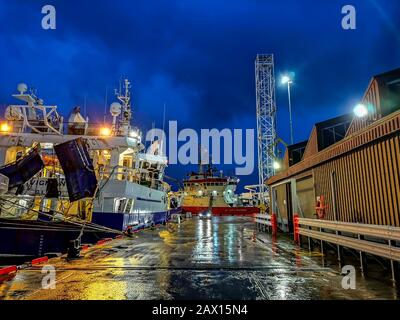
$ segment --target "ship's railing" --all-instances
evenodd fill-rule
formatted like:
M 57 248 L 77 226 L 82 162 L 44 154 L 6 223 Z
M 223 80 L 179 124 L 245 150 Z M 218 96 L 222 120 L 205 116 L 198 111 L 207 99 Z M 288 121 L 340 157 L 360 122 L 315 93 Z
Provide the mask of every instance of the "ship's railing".
M 35 133 L 42 133 L 46 132 L 56 134 L 62 134 L 63 121 L 63 117 L 58 114 L 55 106 L 47 106 L 39 105 L 41 106 L 19 105 L 12 105 L 7 108 L 6 116 L 11 117 L 15 117 L 15 120 L 8 120 L 6 121 L 8 125 L 12 124 L 10 131 L 17 133 L 25 132 L 28 130 Z
M 299 226 L 298 231 L 300 235 L 310 238 L 331 243 L 362 252 L 386 258 L 391 260 L 400 261 L 400 247 L 396 247 L 396 241 L 400 241 L 400 228 L 396 227 L 344 222 L 299 218 L 298 221 Z
M 75 123 L 77 122 L 65 122 L 62 116 L 58 118 L 44 119 L 43 118 L 23 120 L 5 120 L 1 122 L 7 123 L 9 128 L 7 132 L 2 131 L 2 133 L 23 133 L 56 134 L 63 135 L 67 134 L 72 135 L 101 136 L 116 136 L 118 133 L 113 132 L 112 125 L 107 123 L 89 122 Z
M 163 187 L 163 181 L 157 179 L 153 179 L 146 175 L 146 177 L 143 177 L 140 172 L 136 169 L 124 166 L 117 166 L 114 168 L 102 168 L 98 170 L 100 179 L 105 180 L 109 180 L 126 181 L 148 186 L 148 187 L 161 190 Z
M 135 169 L 123 166 L 118 166 L 114 168 L 104 168 L 99 170 L 99 175 L 101 179 L 116 180 L 134 182 L 139 183 L 140 181 L 140 176 L 139 172 Z

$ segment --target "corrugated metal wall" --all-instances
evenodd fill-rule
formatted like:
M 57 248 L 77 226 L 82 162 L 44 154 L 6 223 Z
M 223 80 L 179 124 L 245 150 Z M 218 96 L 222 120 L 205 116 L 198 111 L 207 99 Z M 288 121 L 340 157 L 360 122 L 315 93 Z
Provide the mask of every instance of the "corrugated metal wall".
M 296 189 L 299 205 L 301 212 L 298 212 L 298 210 L 294 210 L 298 213 L 302 214 L 306 218 L 315 218 L 315 198 L 314 181 L 313 176 L 309 176 L 296 180 Z
M 287 184 L 283 184 L 278 186 L 275 188 L 276 192 L 275 195 L 276 211 L 278 211 L 273 213 L 277 213 L 279 218 L 283 219 L 287 219 L 288 215 L 287 204 L 289 200 L 287 196 Z
M 346 222 L 354 222 L 395 226 L 400 227 L 400 135 L 398 131 L 396 135 L 387 136 L 361 148 L 325 163 L 313 169 L 315 188 L 315 196 L 324 195 L 327 207 L 327 214 L 326 219 L 334 220 L 334 210 L 333 195 L 336 199 L 336 212 L 338 220 Z M 332 189 L 332 184 L 337 186 Z
M 318 151 L 317 131 L 317 130 L 315 126 L 314 126 L 310 135 L 309 140 L 306 147 L 305 151 L 303 155 L 303 159 L 311 156 L 317 153 Z

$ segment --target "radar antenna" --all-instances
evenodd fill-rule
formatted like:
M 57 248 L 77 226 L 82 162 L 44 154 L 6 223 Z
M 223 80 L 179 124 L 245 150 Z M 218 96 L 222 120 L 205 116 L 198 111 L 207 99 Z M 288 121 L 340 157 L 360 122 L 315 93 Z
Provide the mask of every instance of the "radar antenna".
M 124 135 L 128 133 L 130 129 L 131 125 L 132 112 L 131 107 L 131 93 L 130 95 L 131 84 L 129 80 L 125 78 L 124 82 L 123 87 L 118 90 L 116 88 L 115 93 L 115 94 L 117 98 L 121 103 L 121 111 L 119 123 L 119 128 L 120 134 Z

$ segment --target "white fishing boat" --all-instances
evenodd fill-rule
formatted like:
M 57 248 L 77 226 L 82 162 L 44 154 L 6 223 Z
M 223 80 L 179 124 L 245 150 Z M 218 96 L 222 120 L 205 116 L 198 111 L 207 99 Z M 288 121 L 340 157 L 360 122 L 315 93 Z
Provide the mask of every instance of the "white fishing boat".
M 115 92 L 118 102 L 112 103 L 110 109 L 112 121 L 94 124 L 81 115 L 79 108 L 75 108 L 67 121 L 58 113 L 57 106 L 48 106 L 23 84 L 18 85 L 18 93 L 12 96 L 24 103 L 7 106 L 5 117 L 0 123 L 0 162 L 2 177 L 9 175 L 11 184 L 6 188 L 1 187 L 0 206 L 0 255 L 26 254 L 38 256 L 51 252 L 64 252 L 72 240 L 93 241 L 107 234 L 115 234 L 166 222 L 170 215 L 168 195 L 169 185 L 163 181 L 167 158 L 159 152 L 158 141 L 153 141 L 147 153 L 141 139 L 141 132 L 131 126 L 132 119 L 130 82 L 125 80 L 121 89 Z M 61 159 L 57 147 L 72 141 L 78 141 L 75 145 L 67 146 L 78 154 L 76 162 L 68 150 Z M 72 178 L 64 172 L 66 167 L 71 167 Z M 34 158 L 37 152 L 37 163 L 27 163 L 28 159 Z M 84 163 L 82 168 L 74 167 L 75 163 Z M 35 172 L 35 166 L 40 166 Z

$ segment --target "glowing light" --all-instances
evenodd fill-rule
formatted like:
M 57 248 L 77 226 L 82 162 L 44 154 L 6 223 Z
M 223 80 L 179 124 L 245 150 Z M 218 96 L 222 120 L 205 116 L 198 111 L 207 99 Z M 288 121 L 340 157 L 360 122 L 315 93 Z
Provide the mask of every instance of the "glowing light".
M 276 170 L 280 169 L 281 167 L 280 163 L 278 161 L 274 161 L 273 164 L 273 168 Z
M 54 145 L 52 144 L 54 143 L 40 143 L 41 148 L 44 149 L 52 149 Z
M 364 117 L 368 115 L 368 108 L 363 104 L 358 104 L 353 110 L 355 116 L 360 118 Z
M 129 135 L 131 138 L 138 138 L 139 137 L 139 133 L 138 132 L 133 130 L 133 131 L 130 132 Z
M 281 82 L 283 84 L 292 83 L 292 81 L 290 77 L 286 75 L 284 75 L 283 77 L 282 75 Z
M 0 131 L 6 133 L 11 131 L 11 127 L 7 124 L 9 123 L 2 123 L 0 126 Z
M 103 136 L 111 136 L 111 129 L 107 127 L 104 127 L 100 129 L 100 135 Z

